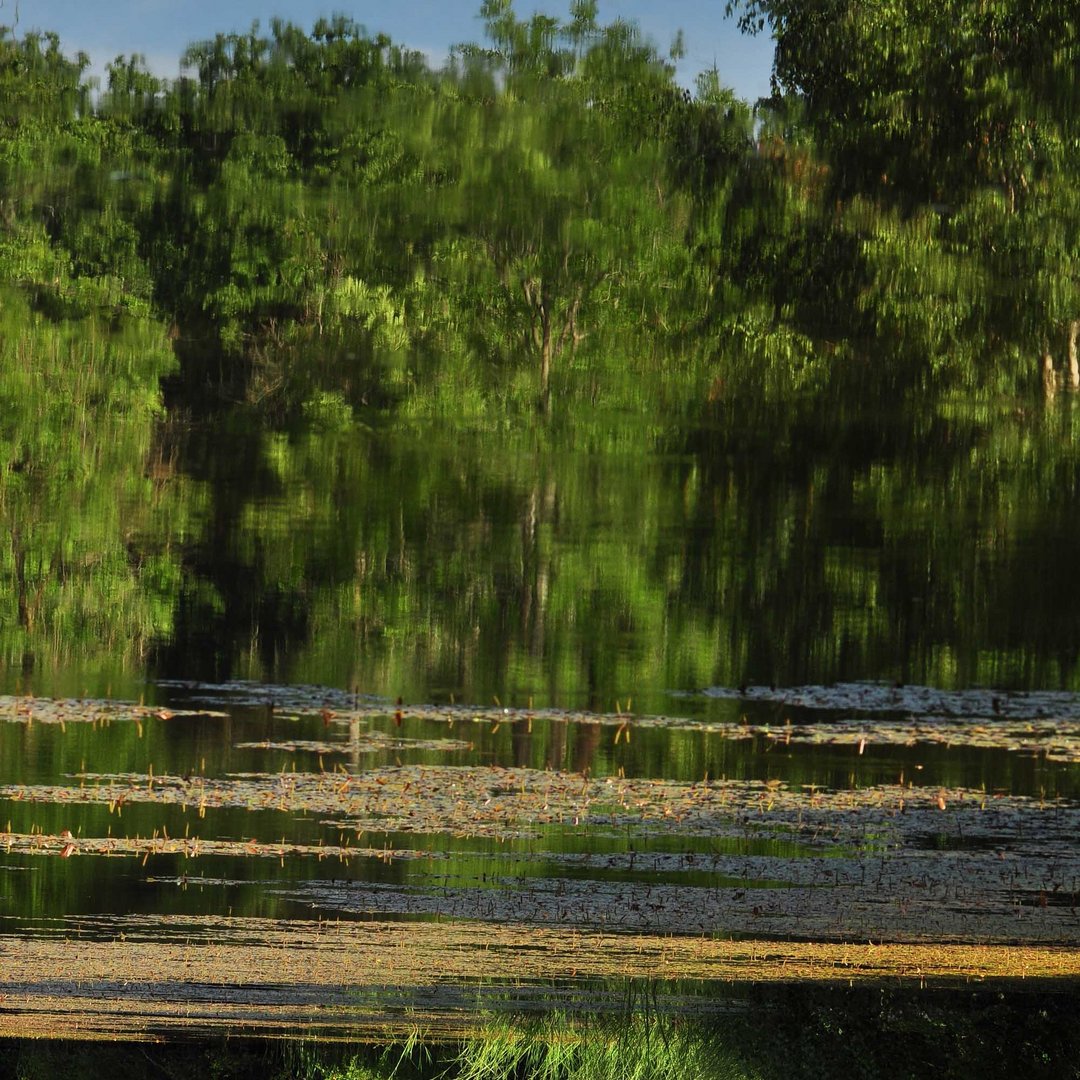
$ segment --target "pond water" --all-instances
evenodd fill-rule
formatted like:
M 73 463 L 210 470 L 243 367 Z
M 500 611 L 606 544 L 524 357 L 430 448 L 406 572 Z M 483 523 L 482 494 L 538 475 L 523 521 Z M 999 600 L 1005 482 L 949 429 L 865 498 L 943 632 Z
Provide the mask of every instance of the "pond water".
M 140 483 L 117 482 L 120 533 L 82 527 L 67 558 L 81 565 L 100 619 L 25 626 L 26 582 L 8 581 L 7 620 L 27 628 L 0 677 L 0 931 L 25 939 L 174 940 L 211 925 L 236 938 L 290 922 L 444 926 L 448 919 L 528 936 L 554 929 L 714 940 L 1062 947 L 1078 944 L 1080 785 L 1080 595 L 1074 564 L 1080 457 L 1069 400 L 1046 409 L 1008 404 L 939 410 L 927 419 L 898 414 L 717 415 L 692 427 L 649 428 L 632 416 L 598 418 L 589 425 L 459 430 L 407 424 L 331 432 L 273 432 L 226 416 L 210 426 L 164 421 L 151 456 L 129 462 Z M 1055 953 L 1016 970 L 1074 980 Z M 36 511 L 42 520 L 80 502 L 59 486 Z M 92 546 L 95 536 L 128 552 L 120 570 Z M 966 961 L 942 961 L 943 976 L 972 978 Z M 1009 976 L 1005 953 L 982 974 Z M 578 975 L 554 964 L 535 978 Z M 688 959 L 672 976 L 702 978 Z M 42 579 L 65 570 L 41 557 Z M 621 971 L 583 966 L 582 978 Z

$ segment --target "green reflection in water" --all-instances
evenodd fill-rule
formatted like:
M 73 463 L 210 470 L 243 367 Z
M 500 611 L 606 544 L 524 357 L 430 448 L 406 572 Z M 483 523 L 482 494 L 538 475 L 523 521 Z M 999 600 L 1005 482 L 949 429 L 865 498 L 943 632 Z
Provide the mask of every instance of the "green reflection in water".
M 1067 498 L 1079 463 L 1069 409 L 1045 414 L 977 411 L 922 420 L 905 413 L 870 415 L 839 428 L 835 415 L 735 421 L 730 415 L 684 436 L 641 443 L 627 430 L 605 447 L 581 431 L 453 432 L 409 427 L 353 435 L 192 432 L 179 452 L 207 506 L 201 538 L 186 548 L 174 636 L 158 653 L 156 671 L 325 684 L 419 701 L 457 699 L 612 709 L 631 700 L 643 711 L 670 711 L 665 691 L 754 682 L 792 684 L 872 677 L 942 685 L 1073 686 L 1079 645 L 1071 575 L 1045 572 L 1066 563 L 1075 525 Z
M 1079 461 L 1070 411 L 958 410 L 921 420 L 903 411 L 840 422 L 834 414 L 717 418 L 707 426 L 642 442 L 618 418 L 598 417 L 594 426 L 480 432 L 391 425 L 375 432 L 272 431 L 237 420 L 212 427 L 169 422 L 153 438 L 151 398 L 124 424 L 94 416 L 56 418 L 59 444 L 34 448 L 29 419 L 13 429 L 11 455 L 27 464 L 5 474 L 9 544 L 0 549 L 4 682 L 9 689 L 160 698 L 143 680 L 158 676 L 310 683 L 420 701 L 450 700 L 670 712 L 704 708 L 667 692 L 752 683 L 787 685 L 874 678 L 948 686 L 1074 687 L 1079 643 L 1073 575 L 1050 569 L 1067 566 L 1077 525 L 1071 498 Z

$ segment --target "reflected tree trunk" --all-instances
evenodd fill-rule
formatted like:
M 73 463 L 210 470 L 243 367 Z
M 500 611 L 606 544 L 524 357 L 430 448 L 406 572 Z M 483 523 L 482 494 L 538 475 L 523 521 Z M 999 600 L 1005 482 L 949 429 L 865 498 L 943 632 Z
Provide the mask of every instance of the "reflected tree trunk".
M 44 578 L 40 576 L 36 593 L 32 595 L 26 572 L 26 550 L 20 526 L 14 526 L 11 530 L 11 541 L 16 588 L 18 625 L 28 631 L 33 631 L 45 584 Z
M 361 763 L 360 741 L 361 737 L 361 726 L 358 718 L 351 718 L 349 721 L 349 732 L 348 741 L 350 762 L 355 768 L 359 768 Z
M 1042 374 L 1042 380 L 1044 395 L 1047 399 L 1052 399 L 1056 393 L 1056 375 L 1054 369 L 1054 363 L 1052 355 L 1048 349 L 1043 352 L 1041 364 Z
M 17 610 L 18 624 L 24 628 L 29 628 L 29 617 L 25 573 L 25 553 L 22 548 L 20 532 L 17 526 L 11 529 L 11 540 L 17 595 Z
M 573 771 L 586 775 L 591 772 L 594 760 L 600 743 L 601 731 L 601 724 L 593 724 L 579 723 L 576 727 L 573 760 Z
M 542 658 L 544 653 L 546 614 L 550 575 L 550 556 L 543 543 L 542 532 L 545 524 L 553 520 L 556 502 L 557 484 L 550 479 L 542 484 L 539 479 L 532 485 L 522 522 L 522 573 L 520 591 L 521 632 L 531 657 Z
M 567 720 L 552 720 L 549 725 L 548 732 L 548 744 L 545 762 L 545 768 L 549 770 L 559 770 L 563 768 L 566 746 Z
M 531 750 L 533 738 L 531 730 L 531 723 L 527 720 L 523 720 L 513 723 L 511 731 L 512 754 L 514 766 L 520 768 L 528 768 L 531 763 Z

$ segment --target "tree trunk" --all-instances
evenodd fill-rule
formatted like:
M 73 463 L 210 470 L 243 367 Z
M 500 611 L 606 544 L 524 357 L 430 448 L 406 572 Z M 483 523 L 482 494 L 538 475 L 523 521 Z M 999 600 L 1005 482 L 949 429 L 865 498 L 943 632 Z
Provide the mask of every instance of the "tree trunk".
M 1080 355 L 1078 355 L 1078 339 L 1080 339 L 1080 320 L 1075 319 L 1069 322 L 1067 351 L 1068 361 L 1068 385 L 1071 390 L 1080 390 Z
M 552 349 L 550 318 L 547 311 L 543 310 L 541 314 L 542 322 L 540 385 L 541 398 L 549 397 L 550 385 L 550 376 Z
M 552 314 L 553 300 L 547 283 L 532 278 L 522 281 L 522 287 L 531 311 L 531 334 L 533 341 L 540 351 L 539 408 L 545 415 L 550 409 L 550 377 L 552 358 L 555 351 L 555 343 L 552 336 Z

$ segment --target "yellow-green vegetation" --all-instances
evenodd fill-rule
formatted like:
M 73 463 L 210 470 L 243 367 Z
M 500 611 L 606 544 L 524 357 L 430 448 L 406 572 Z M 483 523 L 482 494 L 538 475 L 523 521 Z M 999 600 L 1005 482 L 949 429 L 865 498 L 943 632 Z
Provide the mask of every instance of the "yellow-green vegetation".
M 685 1077 L 691 1080 L 751 1080 L 754 1074 L 719 1032 L 704 1025 L 651 1016 L 633 1014 L 622 1022 L 602 1020 L 576 1024 L 557 1014 L 538 1022 L 521 1021 L 494 1028 L 464 1044 L 448 1073 L 461 1080 L 484 1080 L 498 1077 L 521 1076 L 543 1080 L 605 1080 L 616 1076 L 636 1080 L 674 1080 Z

